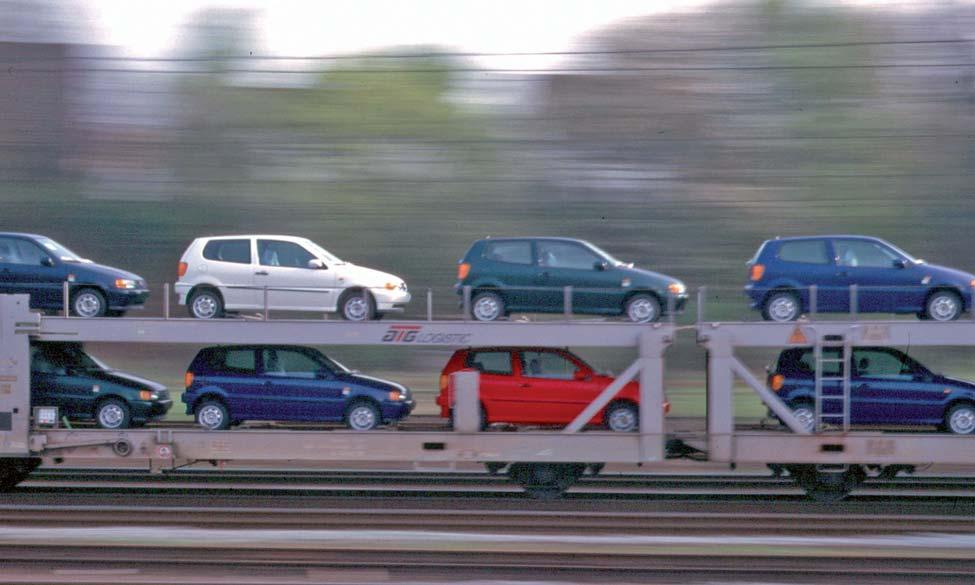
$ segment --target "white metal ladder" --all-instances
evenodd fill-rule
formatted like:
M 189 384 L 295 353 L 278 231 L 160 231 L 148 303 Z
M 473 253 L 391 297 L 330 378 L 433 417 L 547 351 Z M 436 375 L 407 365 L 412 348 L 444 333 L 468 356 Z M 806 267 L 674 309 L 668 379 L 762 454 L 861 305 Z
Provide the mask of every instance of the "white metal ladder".
M 845 432 L 849 430 L 850 421 L 851 384 L 850 375 L 852 352 L 851 335 L 825 335 L 817 337 L 814 348 L 815 364 L 815 432 L 840 428 Z M 827 376 L 826 367 L 838 364 L 839 368 L 831 368 Z M 839 348 L 839 357 L 835 352 L 827 350 Z M 839 382 L 838 390 L 832 383 Z M 839 408 L 834 407 L 838 404 Z

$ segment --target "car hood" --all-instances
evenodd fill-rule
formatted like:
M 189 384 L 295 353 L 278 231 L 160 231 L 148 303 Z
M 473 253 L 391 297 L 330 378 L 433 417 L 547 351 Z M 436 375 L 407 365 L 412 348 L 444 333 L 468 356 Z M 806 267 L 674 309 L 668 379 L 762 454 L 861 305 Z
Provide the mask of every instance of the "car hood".
M 165 386 L 156 382 L 126 373 L 113 370 L 92 370 L 79 371 L 77 376 L 83 376 L 93 380 L 108 383 L 112 383 L 131 388 L 144 389 L 155 392 L 167 390 Z
M 395 275 L 369 268 L 355 265 L 350 263 L 346 263 L 335 267 L 340 279 L 345 279 L 347 285 L 355 285 L 375 288 L 384 286 L 388 283 L 393 283 L 397 286 L 404 281 Z
M 966 288 L 970 286 L 971 281 L 975 279 L 975 275 L 964 271 L 939 265 L 925 263 L 916 266 L 916 270 L 925 275 L 930 275 L 935 285 L 939 281 L 947 283 L 955 283 Z
M 135 274 L 127 271 L 112 267 L 93 263 L 77 263 L 72 262 L 64 264 L 73 273 L 80 277 L 90 276 L 93 277 L 101 277 L 115 279 L 129 279 L 137 281 L 144 281 L 141 276 Z
M 635 284 L 653 284 L 659 286 L 665 286 L 673 282 L 683 284 L 679 279 L 660 273 L 640 268 L 630 267 L 623 265 L 616 268 L 617 271 L 627 277 L 631 278 Z
M 975 382 L 967 380 L 945 376 L 939 376 L 939 383 L 949 384 L 965 388 L 972 391 L 975 391 Z
M 338 374 L 337 379 L 343 381 L 359 384 L 373 388 L 382 389 L 395 389 L 405 394 L 409 394 L 406 387 L 395 382 L 379 378 L 368 376 L 361 374 L 348 372 Z

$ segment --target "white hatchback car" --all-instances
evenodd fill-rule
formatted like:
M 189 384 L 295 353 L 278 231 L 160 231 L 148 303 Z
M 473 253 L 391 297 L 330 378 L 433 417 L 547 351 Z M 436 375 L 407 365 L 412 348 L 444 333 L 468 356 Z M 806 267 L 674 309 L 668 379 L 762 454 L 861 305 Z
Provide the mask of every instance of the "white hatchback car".
M 346 320 L 361 321 L 380 317 L 385 313 L 400 310 L 412 299 L 405 282 L 396 276 L 343 261 L 308 239 L 290 236 L 258 235 L 240 235 L 196 238 L 182 255 L 178 270 L 179 279 L 175 286 L 180 304 L 187 305 L 190 315 L 203 319 L 222 317 L 226 311 L 264 310 L 266 290 L 268 308 L 274 310 L 339 312 Z

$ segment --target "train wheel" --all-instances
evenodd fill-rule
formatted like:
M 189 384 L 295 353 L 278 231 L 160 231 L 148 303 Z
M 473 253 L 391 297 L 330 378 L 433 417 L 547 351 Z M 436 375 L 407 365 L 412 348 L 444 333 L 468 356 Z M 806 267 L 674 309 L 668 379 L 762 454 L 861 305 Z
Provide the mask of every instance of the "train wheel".
M 790 474 L 795 478 L 797 483 L 806 493 L 808 497 L 818 502 L 831 503 L 843 500 L 857 487 L 865 480 L 866 474 L 863 468 L 857 465 L 831 467 L 810 465 L 788 466 Z
M 509 477 L 521 485 L 530 496 L 537 499 L 557 499 L 576 482 L 583 474 L 587 468 L 587 464 L 577 463 L 514 463 L 509 468 L 508 473 Z

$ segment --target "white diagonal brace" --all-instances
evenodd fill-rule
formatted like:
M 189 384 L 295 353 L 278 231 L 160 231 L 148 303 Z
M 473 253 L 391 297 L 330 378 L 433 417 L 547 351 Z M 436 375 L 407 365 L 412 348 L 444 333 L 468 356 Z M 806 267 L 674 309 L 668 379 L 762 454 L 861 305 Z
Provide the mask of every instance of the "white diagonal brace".
M 642 365 L 640 358 L 632 364 L 612 383 L 608 386 L 563 430 L 563 433 L 574 433 L 579 431 L 583 427 L 603 408 L 609 403 L 622 388 L 626 384 L 636 377 L 639 372 Z
M 732 356 L 730 359 L 730 365 L 735 374 L 747 384 L 752 387 L 762 400 L 776 415 L 785 424 L 794 432 L 798 434 L 811 434 L 794 416 L 791 411 L 774 392 L 770 390 L 763 384 L 736 358 Z

